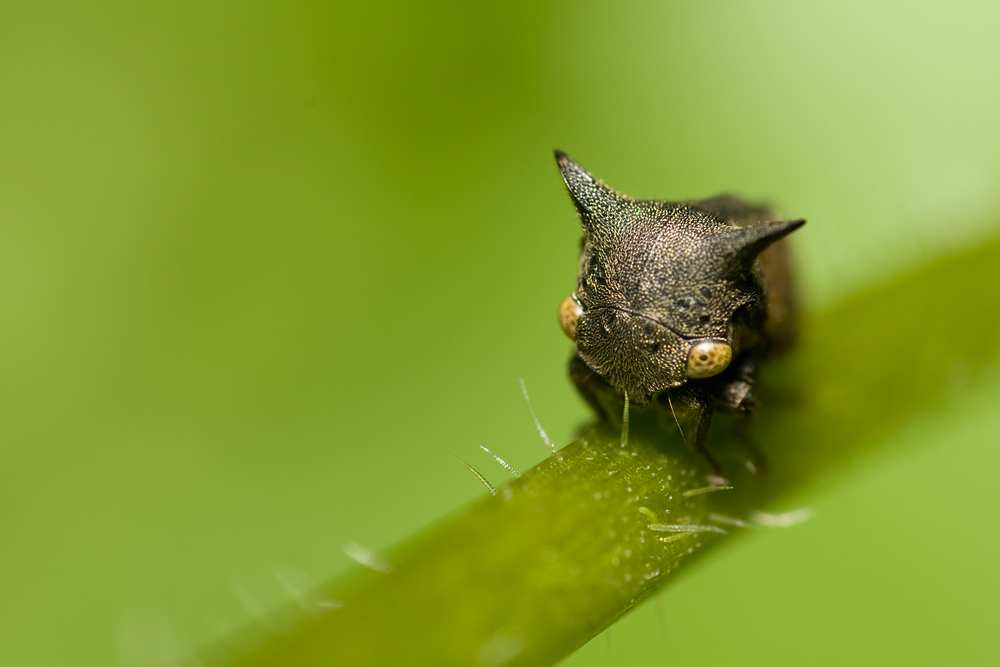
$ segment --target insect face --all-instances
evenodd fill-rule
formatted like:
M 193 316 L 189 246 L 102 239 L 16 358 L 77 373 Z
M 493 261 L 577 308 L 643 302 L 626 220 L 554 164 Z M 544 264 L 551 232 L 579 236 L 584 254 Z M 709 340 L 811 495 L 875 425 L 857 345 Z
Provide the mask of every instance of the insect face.
M 766 247 L 802 225 L 803 221 L 775 222 L 736 226 L 708 208 L 692 204 L 636 200 L 611 190 L 565 154 L 557 153 L 558 166 L 581 219 L 584 235 L 575 294 L 560 305 L 560 321 L 568 335 L 576 341 L 578 353 L 588 366 L 617 390 L 639 404 L 648 402 L 653 394 L 722 373 L 731 361 L 758 341 L 763 311 L 763 287 L 754 268 L 758 256 Z

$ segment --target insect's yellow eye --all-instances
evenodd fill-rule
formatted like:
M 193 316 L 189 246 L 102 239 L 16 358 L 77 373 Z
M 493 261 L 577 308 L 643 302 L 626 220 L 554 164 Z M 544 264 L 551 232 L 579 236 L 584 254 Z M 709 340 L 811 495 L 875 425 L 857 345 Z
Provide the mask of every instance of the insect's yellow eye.
M 575 340 L 577 331 L 577 324 L 582 312 L 582 307 L 573 294 L 571 294 L 564 299 L 559 306 L 558 311 L 558 318 L 561 328 L 568 337 Z
M 687 377 L 694 379 L 712 377 L 724 371 L 732 360 L 732 348 L 726 343 L 722 341 L 703 341 L 692 346 L 689 355 L 687 371 Z

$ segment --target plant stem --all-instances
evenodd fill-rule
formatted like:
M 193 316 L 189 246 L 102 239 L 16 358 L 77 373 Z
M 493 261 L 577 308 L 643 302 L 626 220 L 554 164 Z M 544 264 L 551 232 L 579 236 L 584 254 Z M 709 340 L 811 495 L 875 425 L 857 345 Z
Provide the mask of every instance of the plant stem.
M 567 656 L 662 586 L 678 570 L 733 533 L 757 526 L 752 512 L 876 444 L 908 417 L 948 398 L 949 377 L 958 372 L 974 375 L 995 361 L 1000 340 L 1000 313 L 981 305 L 991 302 L 1000 245 L 996 243 L 937 263 L 809 319 L 798 351 L 764 370 L 762 403 L 752 431 L 767 455 L 770 471 L 765 475 L 749 474 L 733 420 L 716 419 L 710 445 L 729 475 L 732 489 L 710 485 L 708 465 L 685 448 L 669 415 L 633 410 L 627 446 L 621 431 L 603 423 L 590 428 L 574 442 L 476 504 L 449 517 L 392 554 L 389 574 L 359 568 L 343 582 L 326 585 L 304 604 L 308 610 L 285 614 L 285 631 L 258 643 L 232 663 L 240 666 L 377 665 L 550 665 Z

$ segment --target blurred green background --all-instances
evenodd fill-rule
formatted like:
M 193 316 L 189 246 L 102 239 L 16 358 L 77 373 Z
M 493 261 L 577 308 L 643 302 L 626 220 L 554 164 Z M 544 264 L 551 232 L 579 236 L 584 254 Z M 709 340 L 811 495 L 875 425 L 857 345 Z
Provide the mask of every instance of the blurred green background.
M 806 307 L 817 310 L 934 257 L 1000 233 L 1000 5 L 992 2 L 701 2 L 315 3 L 271 0 L 264 2 L 1 2 L 0 28 L 0 663 L 7 665 L 158 665 L 236 628 L 252 628 L 300 587 L 347 570 L 346 542 L 383 549 L 485 492 L 448 452 L 458 453 L 498 483 L 505 477 L 476 446 L 485 444 L 524 470 L 545 456 L 521 401 L 517 378 L 524 376 L 543 424 L 559 444 L 589 415 L 564 375 L 570 347 L 555 323 L 555 307 L 573 286 L 579 227 L 550 155 L 561 147 L 616 188 L 641 197 L 693 198 L 730 190 L 770 201 L 810 224 L 794 238 Z M 569 659 L 567 665 L 981 664 L 995 658 L 1000 599 L 996 527 L 1000 376 L 970 384 L 958 369 L 950 397 L 861 460 L 776 509 L 811 505 L 815 519 L 791 530 L 756 535 L 726 547 Z M 975 343 L 976 333 L 956 325 L 956 345 Z

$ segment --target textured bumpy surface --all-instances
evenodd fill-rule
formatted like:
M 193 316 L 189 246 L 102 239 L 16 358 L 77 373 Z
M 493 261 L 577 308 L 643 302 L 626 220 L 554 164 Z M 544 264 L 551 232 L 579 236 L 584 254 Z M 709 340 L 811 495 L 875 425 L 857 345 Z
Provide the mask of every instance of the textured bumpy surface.
M 652 394 L 686 383 L 689 349 L 700 339 L 719 339 L 732 346 L 734 358 L 765 344 L 766 300 L 757 258 L 763 250 L 802 225 L 803 221 L 774 222 L 738 216 L 751 208 L 732 198 L 680 203 L 636 200 L 615 192 L 562 152 L 556 152 L 558 166 L 580 216 L 585 234 L 575 295 L 583 309 L 575 330 L 578 350 L 585 363 L 618 391 L 627 392 L 632 403 L 646 404 Z

